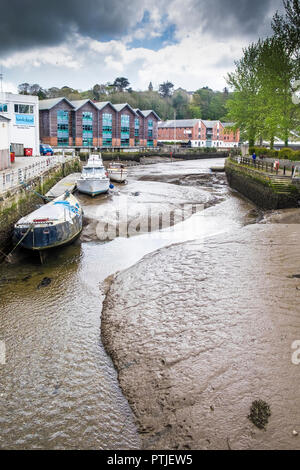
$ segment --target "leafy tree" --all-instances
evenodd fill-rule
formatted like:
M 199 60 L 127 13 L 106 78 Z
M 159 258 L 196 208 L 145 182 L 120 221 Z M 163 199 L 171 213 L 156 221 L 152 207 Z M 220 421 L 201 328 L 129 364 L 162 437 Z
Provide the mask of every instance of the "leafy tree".
M 285 8 L 285 15 L 280 15 L 278 12 L 274 15 L 272 23 L 272 29 L 273 29 L 275 38 L 283 40 L 288 51 L 298 62 L 298 66 L 299 68 L 300 50 L 300 0 L 282 0 Z
M 169 81 L 168 81 L 159 85 L 159 93 L 165 98 L 172 96 L 173 91 L 174 87 L 174 85 Z
M 192 101 L 189 106 L 189 117 L 193 118 L 194 119 L 200 119 L 202 116 L 201 101 L 201 97 L 199 93 L 194 93 L 192 100 Z
M 123 92 L 128 86 L 129 88 L 130 83 L 128 79 L 124 77 L 119 77 L 117 78 L 116 78 L 113 84 L 113 85 L 119 92 Z
M 176 112 L 177 119 L 183 119 L 186 117 L 189 103 L 188 97 L 182 93 L 180 92 L 176 92 L 173 94 L 172 101 L 172 105 Z
M 19 94 L 26 95 L 30 94 L 30 84 L 25 82 L 26 83 L 23 83 L 18 86 L 18 90 Z
M 295 70 L 293 61 L 282 39 L 272 37 L 266 40 L 262 43 L 260 52 L 258 74 L 260 84 L 259 101 L 263 118 L 263 131 L 264 137 L 270 138 L 271 148 L 273 148 L 275 136 L 281 137 L 285 142 L 285 145 L 288 146 L 290 132 L 296 129 L 299 116 L 299 110 L 292 100 L 292 83 L 295 78 Z
M 40 98 L 38 99 L 43 99 L 47 97 L 47 95 L 46 90 L 45 90 L 38 84 L 34 84 L 29 86 L 29 94 L 32 95 L 37 96 Z
M 256 137 L 260 134 L 260 121 L 258 95 L 259 89 L 258 66 L 260 47 L 260 42 L 256 44 L 251 44 L 243 51 L 244 54 L 241 60 L 235 62 L 236 68 L 235 72 L 228 74 L 227 79 L 228 85 L 232 87 L 234 91 L 233 98 L 228 100 L 227 105 L 229 119 L 236 123 L 236 127 L 241 128 L 242 136 L 246 138 L 249 142 L 249 146 L 254 146 Z

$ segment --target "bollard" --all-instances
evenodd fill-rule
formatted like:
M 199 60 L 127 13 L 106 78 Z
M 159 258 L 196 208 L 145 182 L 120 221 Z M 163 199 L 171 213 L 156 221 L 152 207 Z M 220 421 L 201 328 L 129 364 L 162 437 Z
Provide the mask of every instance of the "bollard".
M 283 174 L 285 177 L 286 173 L 286 166 L 284 166 L 283 170 Z

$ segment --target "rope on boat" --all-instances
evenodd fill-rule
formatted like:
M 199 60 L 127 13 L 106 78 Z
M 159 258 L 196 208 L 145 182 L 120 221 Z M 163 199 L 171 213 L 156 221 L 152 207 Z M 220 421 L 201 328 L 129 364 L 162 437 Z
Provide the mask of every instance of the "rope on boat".
M 21 181 L 21 185 L 25 187 L 24 188 L 28 190 L 29 191 L 33 192 L 35 194 L 39 197 L 43 199 L 44 201 L 51 202 L 51 199 L 44 195 L 42 195 L 36 191 L 30 188 L 26 183 L 22 182 Z
M 16 249 L 22 242 L 26 237 L 33 226 L 33 224 L 31 224 L 28 229 L 24 235 L 15 246 L 10 252 L 11 253 L 6 254 L 2 251 L 0 250 L 3 255 L 9 260 L 9 258 Z

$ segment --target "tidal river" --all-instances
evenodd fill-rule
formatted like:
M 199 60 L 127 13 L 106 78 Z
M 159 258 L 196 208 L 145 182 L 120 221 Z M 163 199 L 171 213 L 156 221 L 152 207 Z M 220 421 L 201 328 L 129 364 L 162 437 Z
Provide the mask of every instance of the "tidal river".
M 289 361 L 291 339 L 296 340 L 299 324 L 297 278 L 286 276 L 296 274 L 299 251 L 294 243 L 299 233 L 299 225 L 281 226 L 277 233 L 275 223 L 270 236 L 269 226 L 259 224 L 261 236 L 255 230 L 261 214 L 249 203 L 228 190 L 223 175 L 210 175 L 209 166 L 222 164 L 221 159 L 140 166 L 131 170 L 128 185 L 117 187 L 112 195 L 93 200 L 80 195 L 87 222 L 80 241 L 72 246 L 51 253 L 42 267 L 37 259 L 19 252 L 11 263 L 0 266 L 0 340 L 6 343 L 6 363 L 0 367 L 0 449 L 132 449 L 165 445 L 171 448 L 214 446 L 221 449 L 225 442 L 235 442 L 241 449 L 251 445 L 251 429 L 245 425 L 244 412 L 255 395 L 271 400 L 270 393 L 281 388 L 283 381 L 288 392 L 284 396 L 282 425 L 288 421 L 290 428 L 282 442 L 285 447 L 299 442 L 292 435 L 293 427 L 300 429 L 299 405 L 295 385 L 299 378 L 299 369 Z M 268 351 L 278 356 L 264 358 L 275 386 L 264 394 L 267 382 L 261 361 L 255 374 L 247 376 L 247 357 L 242 354 L 245 369 L 239 374 L 238 352 L 256 342 L 276 340 L 282 338 L 282 344 Z M 256 295 L 252 288 L 260 286 L 259 296 L 278 298 L 277 290 L 280 270 L 289 284 L 284 284 L 286 299 L 280 298 L 285 320 L 279 322 L 274 300 L 274 322 L 279 324 L 277 337 L 272 336 L 275 326 L 269 317 L 259 325 L 253 299 Z M 234 439 L 229 431 L 230 424 L 222 431 L 226 413 L 222 410 L 219 422 L 216 418 L 221 397 L 222 387 L 235 398 L 227 403 L 229 418 L 236 412 L 236 421 L 244 425 L 241 443 L 236 436 L 240 429 L 233 419 Z M 112 284 L 105 303 L 105 342 L 117 368 L 123 392 L 120 388 L 116 370 L 101 341 L 101 315 L 105 289 L 104 280 L 119 271 L 123 271 Z M 178 210 L 185 215 L 170 228 L 168 222 L 152 226 L 150 234 L 143 223 L 150 211 L 155 219 L 169 221 L 165 215 Z M 174 372 L 173 364 L 182 364 L 182 356 L 201 359 L 201 350 L 204 354 L 203 361 L 186 362 L 190 372 L 181 389 L 174 376 L 183 378 L 181 370 Z M 216 410 L 213 421 L 206 408 L 208 404 L 206 395 L 209 385 L 221 391 L 210 405 Z M 250 326 L 234 300 L 240 291 L 244 309 L 254 313 Z M 171 385 L 170 402 L 164 393 L 156 395 L 160 382 L 152 379 L 156 373 L 162 375 L 161 385 Z M 208 269 L 213 280 L 214 295 L 198 292 L 195 286 L 207 286 Z M 251 270 L 239 283 L 237 274 L 231 282 L 230 273 L 255 265 L 255 276 Z M 194 423 L 210 418 L 209 434 L 215 432 L 218 437 L 215 441 Z M 182 410 L 190 410 L 191 403 L 201 407 L 193 410 L 198 419 L 190 420 L 188 429 L 182 420 L 189 421 Z M 121 229 L 126 221 L 139 229 L 127 239 Z M 174 440 L 170 431 L 174 430 L 174 409 L 177 421 L 184 431 Z M 145 384 L 154 387 L 156 404 L 152 404 L 145 393 Z M 105 222 L 112 235 L 109 241 L 102 239 L 101 234 Z M 225 312 L 233 302 L 235 316 L 221 315 L 223 301 Z M 180 333 L 189 347 L 178 346 L 176 335 Z M 245 409 L 241 409 L 238 390 L 241 382 Z M 213 349 L 219 352 L 220 375 L 216 357 L 206 355 Z M 277 247 L 276 256 L 269 249 L 270 237 Z M 270 274 L 266 285 L 261 285 L 266 268 Z M 147 324 L 154 341 L 145 341 Z M 252 385 L 261 381 L 261 390 L 254 393 Z M 160 369 L 161 365 L 169 367 L 168 379 Z M 202 317 L 195 318 L 195 305 L 198 312 L 205 306 Z M 255 355 L 249 355 L 249 364 L 255 368 Z M 264 335 L 259 335 L 252 322 L 263 329 Z M 49 285 L 41 286 L 43 278 L 52 279 Z M 118 230 L 114 231 L 116 209 L 118 214 Z M 233 368 L 236 373 L 234 377 L 225 373 Z M 148 353 L 146 360 L 141 354 L 141 347 Z M 146 438 L 140 439 L 140 430 L 146 431 Z M 234 330 L 233 339 L 228 336 L 230 328 Z M 272 371 L 273 361 L 281 363 Z M 244 391 L 250 383 L 246 401 Z M 188 406 L 182 402 L 184 394 L 187 398 Z M 159 308 L 153 304 L 154 298 L 160 303 Z M 245 336 L 249 325 L 251 338 Z M 123 323 L 123 332 L 115 325 Z M 133 387 L 141 397 L 141 401 L 133 392 Z M 176 390 L 173 395 L 172 373 Z M 239 246 L 243 246 L 241 263 Z M 247 256 L 247 243 L 252 247 Z M 176 322 L 182 323 L 181 333 Z M 264 317 L 264 305 L 259 313 Z M 278 378 L 282 366 L 283 377 Z M 205 332 L 199 327 L 205 323 Z M 258 447 L 264 447 L 262 438 Z M 184 322 L 181 314 L 185 309 Z

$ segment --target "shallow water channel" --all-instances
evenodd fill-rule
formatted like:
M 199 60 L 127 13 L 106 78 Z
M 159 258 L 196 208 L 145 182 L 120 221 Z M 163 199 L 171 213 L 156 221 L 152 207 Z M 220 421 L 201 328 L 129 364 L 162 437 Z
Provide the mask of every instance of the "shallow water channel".
M 79 196 L 90 224 L 83 231 L 82 239 L 73 245 L 53 252 L 42 266 L 37 258 L 18 252 L 13 263 L 0 265 L 0 339 L 6 343 L 6 364 L 0 366 L 0 449 L 133 449 L 141 446 L 129 405 L 120 390 L 115 370 L 101 343 L 100 330 L 103 295 L 101 284 L 107 276 L 131 266 L 145 255 L 168 245 L 236 230 L 253 220 L 253 206 L 230 192 L 224 183 L 219 185 L 195 183 L 195 177 L 200 174 L 209 176 L 209 166 L 220 165 L 224 162 L 219 159 L 149 165 L 131 169 L 127 186 L 116 188 L 115 195 L 95 199 Z M 157 213 L 163 206 L 163 212 L 186 203 L 207 204 L 207 209 L 199 211 L 174 226 L 128 238 L 116 237 L 107 243 L 99 240 L 92 221 L 103 220 L 106 208 L 113 212 L 114 206 L 125 200 L 132 218 L 146 206 L 154 207 Z M 36 288 L 45 276 L 53 280 L 48 287 Z

